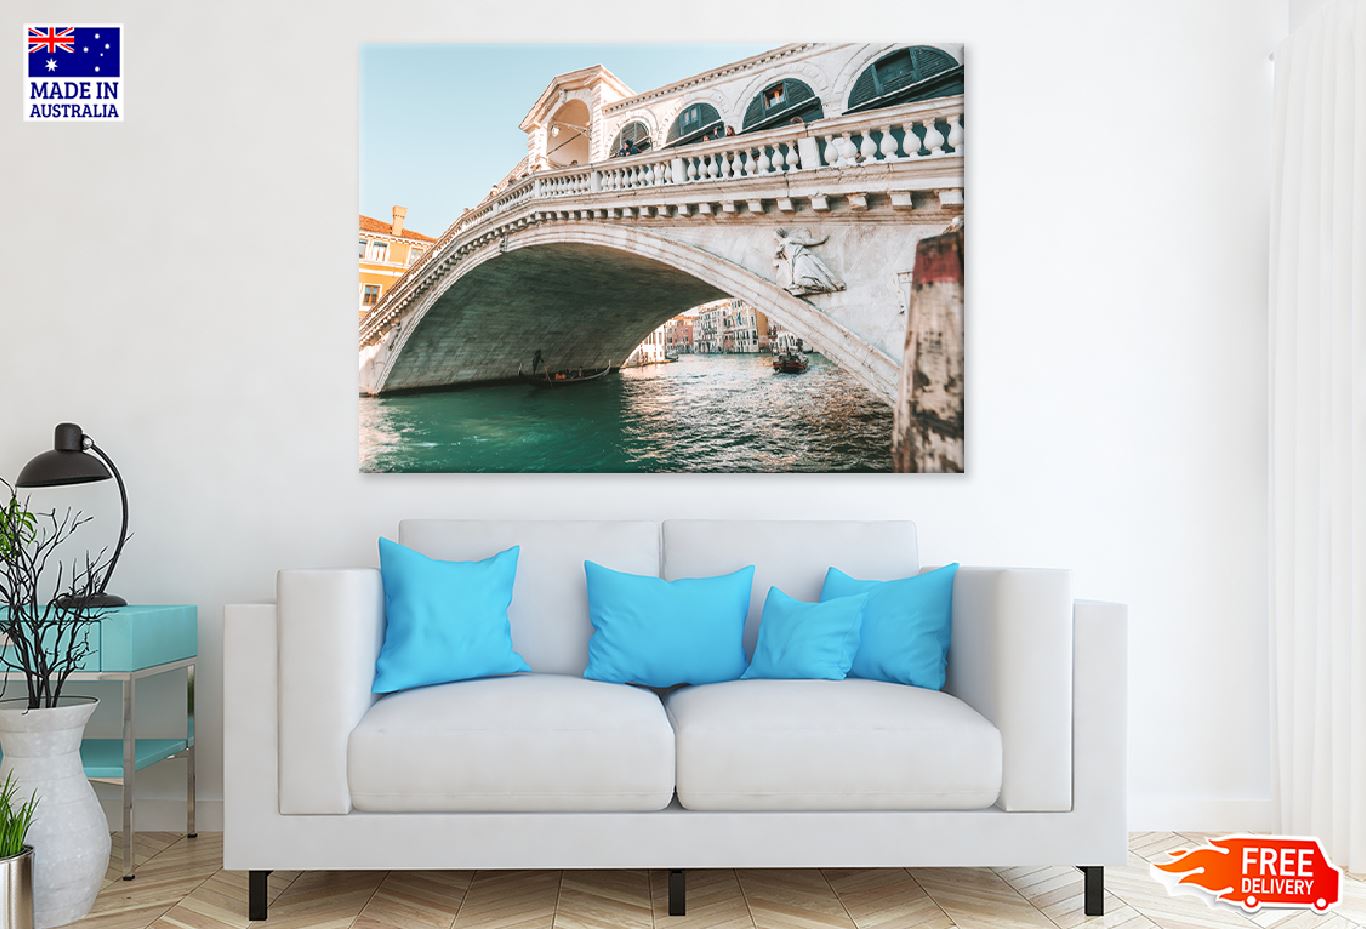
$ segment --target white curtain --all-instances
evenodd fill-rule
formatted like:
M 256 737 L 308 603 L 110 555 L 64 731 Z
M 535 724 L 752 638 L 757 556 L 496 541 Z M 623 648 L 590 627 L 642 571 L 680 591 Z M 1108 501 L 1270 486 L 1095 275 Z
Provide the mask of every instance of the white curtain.
M 1328 0 L 1275 53 L 1270 271 L 1272 433 L 1272 658 L 1275 677 L 1276 786 L 1282 832 L 1319 837 L 1335 865 L 1366 872 L 1366 0 Z

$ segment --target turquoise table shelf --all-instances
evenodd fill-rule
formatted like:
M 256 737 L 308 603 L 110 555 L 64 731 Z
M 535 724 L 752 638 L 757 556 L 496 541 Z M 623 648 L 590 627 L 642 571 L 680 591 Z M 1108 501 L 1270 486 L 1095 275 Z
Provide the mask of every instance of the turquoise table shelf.
M 81 742 L 80 754 L 86 777 L 93 780 L 117 782 L 123 777 L 123 754 L 124 744 L 122 739 L 86 739 Z M 136 739 L 134 745 L 134 770 L 138 771 L 187 752 L 191 743 L 186 739 Z
M 103 618 L 89 630 L 90 651 L 68 681 L 120 682 L 122 693 L 123 727 L 121 739 L 93 738 L 83 740 L 80 751 L 87 778 L 121 785 L 123 813 L 123 856 L 125 881 L 134 879 L 133 850 L 136 775 L 139 771 L 173 758 L 186 759 L 186 834 L 195 837 L 195 731 L 194 716 L 195 674 L 197 659 L 197 607 L 190 605 L 131 605 L 107 611 Z M 185 672 L 186 692 L 185 734 L 183 738 L 137 738 L 136 683 L 154 675 Z M 18 676 L 11 670 L 6 677 Z
M 86 776 L 91 779 L 106 780 L 120 779 L 123 774 L 123 741 L 119 739 L 87 739 L 82 742 L 80 753 Z M 185 739 L 136 739 L 135 744 L 135 770 L 139 771 L 158 763 L 186 752 L 190 743 Z

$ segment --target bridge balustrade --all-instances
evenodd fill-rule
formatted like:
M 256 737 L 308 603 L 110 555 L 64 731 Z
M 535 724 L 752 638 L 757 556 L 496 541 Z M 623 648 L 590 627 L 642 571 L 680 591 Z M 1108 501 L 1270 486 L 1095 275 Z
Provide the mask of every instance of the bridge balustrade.
M 885 161 L 931 157 L 962 151 L 963 135 L 961 96 L 892 110 L 879 111 L 719 139 L 682 148 L 619 158 L 583 169 L 550 171 L 521 182 L 522 187 L 504 196 L 509 205 L 532 196 L 549 199 L 580 196 L 589 193 L 609 192 L 756 177 L 823 168 L 846 168 Z
M 376 333 L 389 313 L 380 311 L 401 303 L 422 278 L 424 267 L 446 251 L 451 241 L 501 219 L 501 214 L 534 201 L 555 201 L 650 188 L 676 188 L 692 185 L 747 182 L 803 172 L 856 170 L 865 166 L 890 163 L 912 163 L 963 152 L 963 97 L 951 96 L 712 140 L 579 166 L 534 172 L 499 191 L 466 212 L 415 262 L 362 323 L 362 344 Z

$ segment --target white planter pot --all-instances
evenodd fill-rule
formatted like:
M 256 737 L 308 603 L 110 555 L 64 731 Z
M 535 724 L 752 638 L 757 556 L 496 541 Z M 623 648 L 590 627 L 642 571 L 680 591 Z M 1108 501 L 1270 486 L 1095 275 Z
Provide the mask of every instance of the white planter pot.
M 111 845 L 107 821 L 81 763 L 79 749 L 85 727 L 98 702 L 95 698 L 63 697 L 57 707 L 28 710 L 26 698 L 0 700 L 0 749 L 5 754 L 0 765 L 0 784 L 11 771 L 19 786 L 15 799 L 26 799 L 35 789 L 40 800 L 26 842 L 34 849 L 33 872 L 34 924 L 37 929 L 60 926 L 83 917 L 90 911 L 107 869 Z

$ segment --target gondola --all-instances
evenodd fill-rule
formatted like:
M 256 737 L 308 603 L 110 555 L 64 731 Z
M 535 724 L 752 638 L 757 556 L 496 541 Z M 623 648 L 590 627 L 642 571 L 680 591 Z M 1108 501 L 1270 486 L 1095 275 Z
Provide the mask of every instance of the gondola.
M 546 383 L 559 384 L 576 383 L 594 380 L 609 374 L 613 370 L 610 366 L 602 369 L 585 371 L 578 369 L 567 371 L 546 371 L 541 379 Z

